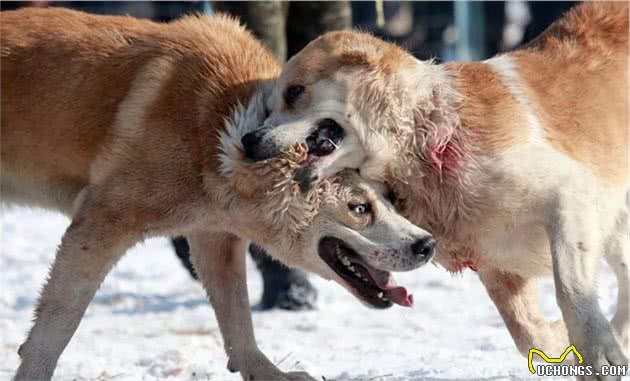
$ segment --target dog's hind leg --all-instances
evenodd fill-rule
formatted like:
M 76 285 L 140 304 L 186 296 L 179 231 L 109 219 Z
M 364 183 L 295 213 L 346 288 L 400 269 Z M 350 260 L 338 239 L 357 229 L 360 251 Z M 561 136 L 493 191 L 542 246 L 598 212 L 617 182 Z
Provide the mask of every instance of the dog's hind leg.
M 616 276 L 618 291 L 616 312 L 612 320 L 612 324 L 617 334 L 621 340 L 626 356 L 630 355 L 630 307 L 629 303 L 630 295 L 629 289 L 630 277 L 629 269 L 630 261 L 630 237 L 628 231 L 628 214 L 626 209 L 617 221 L 617 225 L 614 232 L 606 243 L 605 252 L 606 259 L 609 265 Z
M 247 290 L 245 261 L 248 242 L 230 234 L 213 233 L 198 233 L 189 235 L 189 240 L 194 264 L 200 278 L 208 294 L 216 315 L 224 341 L 225 351 L 229 358 L 228 369 L 233 372 L 240 372 L 244 380 L 313 380 L 308 374 L 301 372 L 283 373 L 259 350 L 255 341 Z
M 128 224 L 124 224 L 124 216 L 118 211 L 104 208 L 86 201 L 78 210 L 63 237 L 53 265 L 36 307 L 34 324 L 26 340 L 17 350 L 22 360 L 15 377 L 16 380 L 49 380 L 52 376 L 58 359 L 77 328 L 87 307 L 105 276 L 120 257 L 139 237 L 132 234 Z
M 559 195 L 555 205 L 549 209 L 546 226 L 549 237 L 551 250 L 557 301 L 568 329 L 569 338 L 584 357 L 585 366 L 591 365 L 598 372 L 603 366 L 616 365 L 627 365 L 628 361 L 623 352 L 610 324 L 602 312 L 598 302 L 596 283 L 601 256 L 604 246 L 604 241 L 601 233 L 604 229 L 606 216 L 601 215 L 603 207 L 597 207 L 598 203 L 583 192 L 568 192 L 564 195 Z M 609 380 L 617 380 L 621 378 L 599 375 L 588 379 Z
M 523 356 L 527 357 L 530 349 L 534 348 L 542 351 L 551 356 L 559 356 L 569 345 L 567 330 L 563 321 L 546 321 L 540 312 L 536 283 L 536 279 L 532 278 L 526 279 L 518 275 L 494 269 L 485 269 L 479 272 L 480 280 L 481 280 L 503 319 L 519 351 Z

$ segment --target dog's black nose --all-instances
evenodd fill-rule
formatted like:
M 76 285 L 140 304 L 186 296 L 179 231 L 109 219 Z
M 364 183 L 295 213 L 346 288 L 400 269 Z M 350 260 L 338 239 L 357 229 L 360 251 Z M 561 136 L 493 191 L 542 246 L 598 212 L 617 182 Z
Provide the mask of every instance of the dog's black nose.
M 413 254 L 427 260 L 433 255 L 436 242 L 431 236 L 427 236 L 416 241 L 411 245 L 411 249 Z
M 252 160 L 260 160 L 258 152 L 258 147 L 261 140 L 260 135 L 255 132 L 250 132 L 242 137 L 241 142 L 245 150 L 246 157 Z

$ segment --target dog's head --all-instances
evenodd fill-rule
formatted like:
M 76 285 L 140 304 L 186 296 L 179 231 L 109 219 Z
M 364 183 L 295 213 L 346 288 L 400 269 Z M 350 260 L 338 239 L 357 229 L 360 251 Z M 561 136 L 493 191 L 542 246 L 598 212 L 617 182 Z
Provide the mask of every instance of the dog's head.
M 262 160 L 275 156 L 292 144 L 301 143 L 308 147 L 308 159 L 300 177 L 305 184 L 330 176 L 343 168 L 359 168 L 362 176 L 379 180 L 384 179 L 389 165 L 408 153 L 414 145 L 419 123 L 430 129 L 440 122 L 441 118 L 435 84 L 441 81 L 444 75 L 439 67 L 428 62 L 421 62 L 399 47 L 366 34 L 354 32 L 331 32 L 313 41 L 287 63 L 266 101 L 268 116 L 262 126 L 243 137 L 242 142 L 248 157 L 253 160 Z M 436 141 L 444 137 L 435 136 Z
M 429 233 L 412 224 L 398 213 L 384 195 L 387 192 L 376 184 L 367 183 L 355 170 L 345 170 L 330 178 L 322 181 L 319 208 L 309 227 L 303 230 L 295 248 L 282 259 L 288 264 L 317 273 L 325 278 L 335 280 L 364 302 L 374 307 L 383 308 L 390 307 L 392 302 L 404 306 L 412 305 L 413 299 L 406 289 L 397 285 L 389 271 L 409 271 L 427 263 L 433 255 L 435 242 Z
M 382 185 L 369 183 L 354 170 L 345 170 L 315 184 L 307 190 L 300 189 L 300 170 L 309 156 L 305 145 L 293 145 L 275 157 L 255 162 L 246 158 L 240 138 L 264 118 L 264 107 L 260 107 L 262 96 L 258 93 L 247 109 L 242 108 L 237 112 L 222 137 L 221 173 L 225 181 L 226 191 L 236 195 L 233 206 L 245 211 L 242 225 L 247 225 L 247 236 L 268 249 L 273 256 L 287 265 L 316 273 L 326 279 L 335 280 L 368 305 L 378 308 L 386 308 L 394 303 L 407 306 L 412 305 L 412 298 L 405 288 L 397 286 L 389 271 L 408 271 L 427 263 L 432 257 L 435 243 L 430 234 L 399 215 L 385 196 L 387 192 Z

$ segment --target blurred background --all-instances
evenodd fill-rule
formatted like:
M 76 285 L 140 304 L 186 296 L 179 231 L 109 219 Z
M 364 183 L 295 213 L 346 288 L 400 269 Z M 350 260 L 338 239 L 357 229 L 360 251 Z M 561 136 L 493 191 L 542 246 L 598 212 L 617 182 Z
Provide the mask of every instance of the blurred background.
M 133 2 L 105 1 L 43 1 L 21 2 L 1 1 L 1 9 L 11 9 L 23 6 L 60 6 L 101 14 L 128 15 L 162 21 L 169 21 L 188 13 L 201 12 L 210 14 L 219 11 L 236 15 L 274 50 L 280 59 L 286 59 L 323 31 L 351 28 L 359 28 L 391 41 L 397 42 L 421 59 L 434 58 L 444 61 L 455 60 L 478 60 L 515 47 L 531 39 L 541 32 L 575 2 L 565 1 L 509 1 L 476 2 L 460 1 L 358 1 L 294 2 L 266 1 L 219 2 L 201 1 L 141 1 Z

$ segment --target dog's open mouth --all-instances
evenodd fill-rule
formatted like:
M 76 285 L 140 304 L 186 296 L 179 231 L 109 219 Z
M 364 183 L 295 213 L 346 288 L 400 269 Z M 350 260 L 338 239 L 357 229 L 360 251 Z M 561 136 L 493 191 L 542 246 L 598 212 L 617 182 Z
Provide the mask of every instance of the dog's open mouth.
M 326 118 L 319 121 L 314 131 L 306 138 L 306 142 L 308 149 L 308 153 L 310 157 L 321 157 L 329 155 L 334 151 L 343 139 L 345 134 L 343 129 L 335 120 Z
M 376 269 L 363 261 L 359 255 L 340 240 L 333 237 L 325 237 L 319 241 L 318 251 L 321 258 L 345 281 L 355 290 L 355 294 L 367 303 L 376 308 L 386 308 L 391 307 L 393 303 L 403 306 L 411 307 L 413 304 L 413 296 L 403 287 L 397 286 L 389 272 Z
M 313 166 L 320 158 L 330 155 L 336 150 L 345 136 L 345 132 L 337 122 L 332 119 L 323 119 L 318 122 L 314 131 L 306 138 L 307 154 L 307 158 L 302 164 L 300 169 L 295 173 L 294 178 L 300 186 L 300 189 L 304 192 L 309 190 L 314 182 L 318 180 L 315 172 Z

